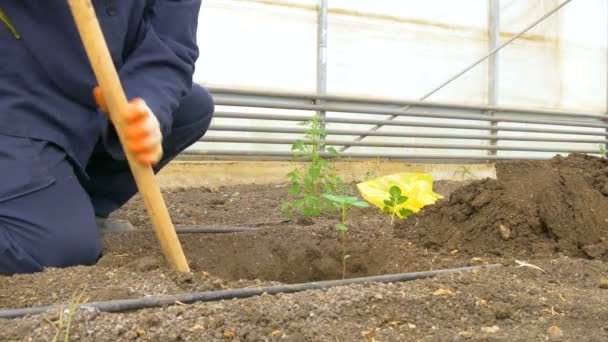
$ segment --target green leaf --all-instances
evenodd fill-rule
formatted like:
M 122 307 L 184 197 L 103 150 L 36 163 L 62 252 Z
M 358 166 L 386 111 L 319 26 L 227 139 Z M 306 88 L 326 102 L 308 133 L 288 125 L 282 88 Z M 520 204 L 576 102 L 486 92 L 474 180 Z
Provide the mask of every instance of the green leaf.
M 317 205 L 320 203 L 318 198 L 313 194 L 306 194 L 304 197 L 304 201 L 308 204 Z
M 330 164 L 328 160 L 324 159 L 319 159 L 318 163 L 321 168 L 329 168 L 330 166 Z
M 392 212 L 392 208 L 388 206 L 384 206 L 382 210 L 383 213 L 387 213 L 388 214 Z
M 409 199 L 406 197 L 402 196 L 396 199 L 396 205 L 399 205 L 404 203 Z
M 405 218 L 406 217 L 411 216 L 409 215 L 413 214 L 413 211 L 412 211 L 408 209 L 404 208 L 399 211 L 399 213 L 400 215 Z
M 336 224 L 335 227 L 338 230 L 343 232 L 347 232 L 348 231 L 348 227 L 342 224 Z
M 301 192 L 301 187 L 297 184 L 295 184 L 291 186 L 289 190 L 289 194 L 292 196 L 296 196 L 297 195 Z
M 313 188 L 313 180 L 311 178 L 307 177 L 303 179 L 304 183 L 304 187 L 308 189 Z
M 299 172 L 298 170 L 294 170 L 287 174 L 287 176 L 291 179 L 289 180 L 293 183 L 297 182 L 300 178 Z
M 321 215 L 321 211 L 320 210 L 316 208 L 306 207 L 305 209 L 304 207 L 303 214 L 305 216 L 319 216 Z
M 398 186 L 394 185 L 389 190 L 390 196 L 394 198 L 399 198 L 401 195 L 401 190 Z
M 344 203 L 348 204 L 352 204 L 351 205 L 360 200 L 356 197 L 348 196 L 343 196 L 343 199 Z
M 394 201 L 390 200 L 384 200 L 383 202 L 386 206 L 391 207 L 395 206 L 394 205 Z
M 303 141 L 301 140 L 297 140 L 292 146 L 291 150 L 294 151 L 292 150 L 304 151 L 305 149 L 305 145 Z
M 351 204 L 356 207 L 362 208 L 366 208 L 369 207 L 369 203 L 362 201 L 357 201 L 353 203 L 351 203 Z
M 309 170 L 309 174 L 313 182 L 319 178 L 321 174 L 321 172 L 320 168 L 310 168 Z
M 346 260 L 350 258 L 352 256 L 350 255 L 344 255 L 343 258 L 343 260 Z
M 332 194 L 323 194 L 323 198 L 327 199 L 333 202 L 340 203 L 347 203 L 345 197 Z
M 329 147 L 328 149 L 327 147 L 327 152 L 331 155 L 335 157 L 338 157 L 340 155 L 338 151 L 333 147 Z

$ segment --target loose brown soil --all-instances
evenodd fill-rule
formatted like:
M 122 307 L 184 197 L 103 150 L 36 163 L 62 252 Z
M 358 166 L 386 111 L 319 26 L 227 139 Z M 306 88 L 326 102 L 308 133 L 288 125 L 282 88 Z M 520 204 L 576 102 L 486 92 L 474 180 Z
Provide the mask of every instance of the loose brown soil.
M 398 236 L 418 241 L 425 247 L 441 250 L 457 250 L 472 255 L 491 253 L 500 256 L 550 256 L 554 254 L 564 254 L 572 257 L 608 259 L 608 161 L 598 158 L 575 155 L 567 158 L 556 158 L 550 161 L 508 162 L 498 164 L 496 180 L 486 180 L 468 185 L 454 192 L 449 199 L 427 209 L 413 219 L 399 222 L 397 229 Z
M 575 156 L 543 162 L 509 162 L 497 164 L 498 179 L 465 183 L 437 182 L 434 190 L 447 198 L 392 227 L 377 208 L 353 209 L 349 215 L 348 258 L 347 277 L 354 277 L 496 263 L 503 267 L 405 283 L 350 286 L 292 294 L 168 307 L 116 314 L 79 310 L 71 323 L 71 341 L 225 341 L 547 341 L 608 341 L 608 290 L 599 282 L 608 275 L 605 239 L 608 223 L 608 185 L 608 163 L 601 159 Z M 84 293 L 84 301 L 93 301 L 333 279 L 341 278 L 340 239 L 334 227 L 337 217 L 308 219 L 296 218 L 286 222 L 277 207 L 287 198 L 285 186 L 250 185 L 217 189 L 183 189 L 164 192 L 175 225 L 248 226 L 258 230 L 238 233 L 214 234 L 184 234 L 179 236 L 193 272 L 179 275 L 166 267 L 139 197 L 114 216 L 130 220 L 139 231 L 104 235 L 105 254 L 96 266 L 48 270 L 40 274 L 0 277 L 0 309 L 55 304 L 69 304 L 75 294 Z M 0 341 L 52 341 L 60 317 L 57 311 L 20 319 L 0 321 Z M 523 261 L 541 268 L 522 266 Z M 560 331 L 547 330 L 555 324 Z

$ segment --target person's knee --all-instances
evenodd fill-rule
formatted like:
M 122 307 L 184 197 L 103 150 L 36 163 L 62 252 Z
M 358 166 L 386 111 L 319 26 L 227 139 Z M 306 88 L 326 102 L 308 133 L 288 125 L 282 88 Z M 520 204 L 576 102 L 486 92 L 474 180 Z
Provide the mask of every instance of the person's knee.
M 49 244 L 43 254 L 39 258 L 40 262 L 46 267 L 65 267 L 83 265 L 91 265 L 95 264 L 101 254 L 102 248 L 101 242 L 98 235 L 89 234 L 86 236 L 64 236 L 59 239 L 55 238 Z
M 46 268 L 54 267 L 58 268 L 82 265 L 91 265 L 95 264 L 101 253 L 102 248 L 100 239 L 95 236 L 80 236 L 65 234 L 42 235 L 37 238 L 16 236 L 5 231 L 1 234 L 3 250 L 0 254 L 0 273 L 12 274 L 19 273 L 31 273 L 43 271 Z
M 206 117 L 212 116 L 215 110 L 215 106 L 213 98 L 207 89 L 195 83 L 192 88 L 189 96 L 192 96 L 195 107 L 199 113 L 201 119 L 208 118 Z
M 45 267 L 65 267 L 83 265 L 94 265 L 101 254 L 102 244 L 94 219 L 87 216 L 86 221 L 84 217 L 72 217 L 72 222 L 64 222 L 64 224 L 58 225 L 51 227 L 35 241 L 24 248 L 30 248 L 35 250 L 28 251 L 39 263 Z M 78 228 L 68 229 L 66 225 L 71 225 Z
M 174 116 L 174 128 L 184 127 L 194 125 L 199 125 L 208 126 L 213 116 L 215 109 L 214 101 L 210 93 L 204 88 L 196 84 L 194 84 L 191 90 L 186 97 L 183 98 L 177 111 Z

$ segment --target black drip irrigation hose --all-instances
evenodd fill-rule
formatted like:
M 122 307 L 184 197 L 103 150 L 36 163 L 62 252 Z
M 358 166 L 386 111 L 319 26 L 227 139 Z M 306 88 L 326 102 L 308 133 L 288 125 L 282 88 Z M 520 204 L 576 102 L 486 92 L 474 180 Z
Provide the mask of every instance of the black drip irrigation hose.
M 258 226 L 266 226 L 282 224 L 291 222 L 291 219 L 285 219 L 285 220 L 265 222 L 253 223 L 246 224 L 242 225 L 226 226 L 218 226 L 214 227 L 210 226 L 185 225 L 176 227 L 176 233 L 181 234 L 212 234 L 235 233 L 253 231 L 259 229 Z
M 258 230 L 258 228 L 250 227 L 214 227 L 192 226 L 186 227 L 176 227 L 175 229 L 177 234 L 216 234 L 231 233 L 235 233 L 251 231 Z
M 287 285 L 214 291 L 189 293 L 176 295 L 154 296 L 134 299 L 116 300 L 87 303 L 78 305 L 77 309 L 91 309 L 106 312 L 122 312 L 180 304 L 189 304 L 197 302 L 203 302 L 247 298 L 265 294 L 294 293 L 309 290 L 327 289 L 333 287 L 357 284 L 376 283 L 389 283 L 404 282 L 433 277 L 443 274 L 499 267 L 499 263 L 489 265 L 419 272 L 385 275 L 338 280 L 313 282 Z M 0 310 L 0 319 L 10 319 L 45 313 L 52 310 L 61 310 L 63 306 L 53 305 L 24 308 Z

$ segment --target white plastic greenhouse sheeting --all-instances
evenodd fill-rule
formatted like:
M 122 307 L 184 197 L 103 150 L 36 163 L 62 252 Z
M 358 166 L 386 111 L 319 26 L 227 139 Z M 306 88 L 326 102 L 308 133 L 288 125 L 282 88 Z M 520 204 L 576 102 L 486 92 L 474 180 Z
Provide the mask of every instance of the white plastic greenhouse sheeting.
M 328 55 L 328 81 L 327 90 L 329 94 L 416 100 L 426 93 L 488 52 L 488 0 L 329 0 Z M 209 0 L 203 2 L 198 35 L 201 53 L 194 79 L 201 84 L 235 88 L 314 92 L 316 83 L 316 0 Z M 498 105 L 605 113 L 607 100 L 607 73 L 608 9 L 606 0 L 574 0 L 557 13 L 501 51 L 499 57 Z M 501 41 L 506 40 L 561 3 L 556 0 L 500 0 Z M 428 99 L 429 101 L 471 104 L 486 104 L 488 100 L 488 64 L 483 63 Z M 400 149 L 400 153 L 444 153 L 484 155 L 486 151 L 430 150 Z M 447 139 L 411 139 L 417 142 L 456 144 L 487 144 L 483 141 Z M 234 149 L 234 144 L 204 143 L 195 147 L 206 149 Z M 238 148 L 286 150 L 286 146 L 247 144 Z M 248 120 L 216 119 L 214 123 L 264 124 L 270 123 Z M 573 148 L 598 148 L 590 145 L 562 143 L 557 146 Z M 352 152 L 387 151 L 382 149 L 357 147 Z M 500 141 L 498 145 L 530 145 L 526 142 Z M 521 155 L 525 152 L 500 151 L 498 155 Z M 555 147 L 557 143 L 538 143 L 539 147 Z M 272 134 L 251 133 L 250 136 L 276 136 Z M 353 128 L 346 125 L 336 125 L 331 128 Z M 485 132 L 468 130 L 461 132 L 475 134 Z M 419 132 L 421 128 L 398 128 Z M 428 128 L 428 132 L 451 131 Z M 223 132 L 211 132 L 210 135 L 228 135 Z M 217 110 L 236 110 L 220 106 Z M 530 152 L 526 155 L 548 155 Z M 269 114 L 277 111 L 260 110 Z M 259 110 L 245 109 L 251 113 Z M 507 133 L 523 135 L 531 133 Z

